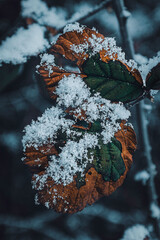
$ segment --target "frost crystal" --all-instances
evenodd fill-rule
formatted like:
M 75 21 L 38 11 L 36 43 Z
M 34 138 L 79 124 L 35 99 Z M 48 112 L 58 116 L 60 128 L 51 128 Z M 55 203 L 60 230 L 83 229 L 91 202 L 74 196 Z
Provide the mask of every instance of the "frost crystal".
M 74 107 L 79 106 L 85 100 L 90 96 L 90 92 L 86 85 L 80 76 L 75 77 L 77 76 L 75 74 L 71 74 L 71 75 L 67 77 L 65 75 L 59 83 L 57 88 L 56 89 L 56 93 L 59 97 L 58 98 L 58 104 L 60 105 L 64 105 L 67 107 L 71 106 Z
M 160 90 L 152 90 L 151 88 L 150 93 L 150 94 L 153 98 L 159 91 Z
M 63 32 L 64 33 L 71 31 L 75 31 L 80 32 L 82 33 L 85 27 L 84 25 L 81 25 L 77 22 L 73 23 L 75 24 L 67 24 L 64 29 Z
M 110 59 L 114 60 L 116 55 L 116 58 L 126 64 L 133 70 L 136 68 L 137 68 L 137 63 L 133 60 L 132 59 L 128 61 L 128 60 L 125 59 L 125 53 L 121 51 L 123 50 L 121 48 L 116 46 L 116 42 L 114 38 L 104 38 L 98 37 L 94 34 L 92 34 L 92 36 L 90 38 L 86 39 L 84 39 L 84 43 L 80 44 L 72 44 L 71 46 L 71 50 L 78 54 L 85 53 L 89 53 L 89 56 L 96 55 L 94 54 L 101 52 L 99 51 L 105 50 L 106 52 L 106 56 L 110 57 Z M 66 29 L 64 32 L 68 31 L 72 31 L 77 30 L 75 31 L 79 32 L 83 33 L 84 27 L 85 26 L 81 26 L 77 23 L 75 24 L 71 24 L 67 25 Z M 92 52 L 89 51 L 89 49 L 92 49 Z
M 88 149 L 94 147 L 98 145 L 98 140 L 96 135 L 94 135 L 86 133 L 78 142 L 69 140 L 63 148 L 61 153 L 60 153 L 58 157 L 54 155 L 50 157 L 50 161 L 46 171 L 46 178 L 51 177 L 57 184 L 62 182 L 64 186 L 72 182 L 74 177 L 77 172 L 81 173 L 83 175 L 84 170 L 85 170 L 88 163 L 92 162 L 92 158 L 88 159 Z M 44 183 L 45 185 L 45 180 Z
M 56 89 L 56 94 L 59 96 L 58 101 L 58 105 L 63 105 L 67 107 L 71 106 L 74 107 L 73 113 L 76 117 L 81 116 L 81 109 L 83 109 L 86 115 L 85 118 L 88 122 L 93 122 L 99 119 L 101 120 L 101 124 L 103 131 L 101 133 L 105 144 L 111 141 L 111 139 L 114 135 L 120 128 L 120 124 L 117 120 L 126 120 L 130 117 L 130 113 L 121 103 L 117 104 L 111 103 L 110 101 L 103 98 L 97 93 L 92 96 L 89 89 L 86 85 L 83 80 L 80 76 L 76 76 L 72 73 L 70 76 L 62 78 L 58 85 Z
M 2 62 L 8 63 L 17 64 L 18 64 L 26 62 L 28 57 L 33 56 L 35 56 L 46 49 L 49 45 L 48 41 L 44 38 L 45 28 L 36 24 L 32 24 L 32 25 L 27 28 L 29 29 L 19 28 L 17 31 L 13 36 L 6 38 L 6 40 L 2 41 L 2 43 L 0 47 L 0 66 Z
M 45 63 L 45 69 L 48 70 L 49 74 L 48 74 L 50 78 L 50 74 L 53 73 L 52 67 L 57 65 L 55 63 L 55 59 L 54 55 L 45 53 L 46 54 L 41 55 L 43 54 L 40 55 L 41 59 L 40 65 L 37 65 L 36 68 L 38 69 L 39 67 L 44 65 Z
M 66 185 L 72 182 L 75 175 L 78 171 L 82 176 L 88 163 L 93 161 L 92 156 L 88 158 L 88 149 L 98 146 L 99 148 L 99 139 L 103 140 L 104 144 L 109 143 L 114 135 L 120 128 L 119 120 L 127 120 L 131 113 L 120 103 L 118 104 L 111 103 L 110 101 L 103 98 L 97 93 L 91 96 L 90 90 L 79 75 L 72 74 L 67 77 L 65 75 L 59 82 L 55 93 L 59 96 L 57 100 L 57 106 L 46 110 L 42 117 L 39 117 L 37 121 L 32 121 L 32 125 L 25 127 L 25 134 L 23 138 L 24 151 L 28 147 L 32 147 L 37 148 L 46 144 L 53 144 L 58 143 L 57 132 L 60 131 L 65 134 L 67 140 L 65 145 L 61 150 L 58 156 L 54 155 L 50 157 L 49 165 L 46 170 L 44 176 L 34 175 L 36 179 L 33 183 L 33 187 L 36 187 L 36 183 L 39 183 L 38 189 L 42 189 L 49 176 L 57 183 L 62 183 Z M 94 134 L 86 132 L 84 134 L 70 127 L 77 122 L 78 115 L 83 119 L 81 113 L 82 109 L 85 113 L 84 121 L 92 123 L 97 120 L 99 120 L 102 128 L 102 132 Z M 72 111 L 74 120 L 65 119 L 65 113 L 64 108 L 72 107 Z M 49 64 L 55 59 L 46 54 L 42 58 L 41 62 L 44 62 Z
M 73 125 L 73 121 L 64 118 L 64 114 L 63 110 L 57 107 L 53 107 L 51 108 L 46 110 L 42 117 L 39 117 L 37 121 L 32 121 L 31 125 L 26 126 L 24 130 L 25 134 L 22 140 L 23 146 L 25 152 L 26 147 L 30 147 L 32 146 L 37 149 L 39 147 L 44 145 L 45 144 L 50 143 L 54 143 L 56 136 L 57 131 L 61 128 L 62 132 L 63 132 L 67 130 L 69 126 Z
M 40 64 L 41 66 L 44 62 L 47 66 L 50 65 L 55 66 L 55 62 L 54 61 L 55 59 L 54 55 L 45 53 L 46 54 L 41 55 L 41 60 Z

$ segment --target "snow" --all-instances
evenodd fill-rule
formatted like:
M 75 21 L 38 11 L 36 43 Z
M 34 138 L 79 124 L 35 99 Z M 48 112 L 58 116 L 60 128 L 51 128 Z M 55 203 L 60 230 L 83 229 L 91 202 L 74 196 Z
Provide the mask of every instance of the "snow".
M 142 55 L 138 53 L 134 55 L 134 58 L 137 63 L 141 65 L 143 64 L 147 64 L 148 62 L 148 58 L 147 57 Z
M 154 218 L 160 219 L 160 209 L 158 205 L 156 203 L 152 202 L 150 206 L 151 216 Z
M 64 114 L 63 110 L 57 107 L 53 107 L 51 108 L 46 110 L 43 115 L 39 117 L 37 121 L 32 121 L 31 125 L 26 126 L 24 130 L 25 135 L 24 136 L 22 140 L 23 146 L 25 152 L 26 147 L 30 147 L 32 146 L 37 149 L 39 147 L 49 143 L 54 143 L 56 136 L 55 134 L 60 128 L 63 132 L 68 129 L 69 126 L 73 125 L 73 121 L 64 118 Z
M 50 157 L 50 160 L 49 165 L 46 171 L 47 178 L 48 177 L 52 177 L 55 182 L 55 183 L 60 184 L 58 183 L 63 183 L 64 186 L 67 185 L 73 181 L 73 177 L 75 176 L 77 172 L 81 173 L 82 177 L 87 165 L 87 164 L 93 160 L 92 158 L 88 158 L 88 149 L 94 148 L 94 147 L 98 145 L 98 140 L 96 135 L 85 133 L 84 135 L 78 142 L 69 140 L 63 148 L 61 153 L 60 153 L 58 157 L 54 155 Z
M 38 194 L 36 192 L 35 197 L 35 203 L 36 205 L 40 205 L 39 201 L 38 200 Z
M 73 51 L 77 54 L 88 53 L 90 57 L 103 50 L 107 51 L 106 52 L 106 56 L 110 57 L 111 60 L 115 60 L 115 58 L 116 58 L 126 64 L 131 68 L 131 70 L 137 69 L 137 63 L 133 60 L 132 59 L 128 61 L 128 60 L 125 59 L 125 53 L 121 51 L 123 50 L 121 48 L 116 46 L 116 42 L 114 38 L 108 38 L 110 37 L 104 38 L 98 37 L 94 34 L 89 38 L 84 40 L 84 42 L 80 44 L 72 44 L 70 48 Z M 84 28 L 85 30 L 84 26 L 80 26 L 77 22 L 75 28 L 75 24 L 70 24 L 66 26 L 66 30 L 63 32 L 70 31 L 74 31 L 74 30 L 78 32 L 83 33 Z M 92 49 L 92 51 L 91 52 L 88 50 Z
M 33 24 L 28 27 L 28 29 L 25 29 L 22 27 L 17 30 L 14 35 L 5 39 L 0 46 L 0 65 L 3 63 L 21 64 L 27 61 L 28 57 L 35 56 L 41 52 L 43 52 L 49 45 L 48 41 L 46 40 L 44 36 L 45 32 L 45 28 L 40 26 L 37 24 Z
M 78 118 L 81 114 L 81 110 L 83 109 L 86 115 L 84 119 L 88 122 L 93 122 L 99 119 L 101 120 L 101 125 L 103 130 L 101 134 L 104 142 L 106 144 L 111 141 L 111 139 L 114 135 L 120 128 L 119 120 L 126 120 L 130 117 L 130 112 L 126 109 L 122 103 L 115 104 L 101 97 L 99 93 L 97 93 L 92 96 L 90 90 L 84 82 L 82 78 L 73 74 L 69 75 L 71 76 L 65 77 L 59 82 L 55 92 L 58 96 L 57 103 L 59 106 L 72 107 L 76 109 L 72 110 L 74 118 Z
M 22 17 L 29 17 L 33 19 L 38 23 L 41 25 L 44 25 L 56 28 L 56 29 L 59 28 L 63 27 L 66 23 L 66 13 L 64 9 L 59 7 L 54 7 L 48 8 L 47 4 L 44 1 L 40 0 L 23 0 L 21 1 L 22 13 Z
M 52 67 L 56 66 L 55 62 L 55 58 L 54 55 L 45 53 L 40 55 L 41 58 L 40 65 L 38 65 L 36 66 L 37 70 L 40 66 L 44 66 L 45 64 L 45 70 L 48 70 L 48 75 L 50 78 L 50 74 L 53 73 Z M 37 72 L 38 74 L 38 71 Z
M 151 88 L 150 93 L 150 94 L 152 97 L 156 97 L 154 96 L 160 91 L 158 90 L 152 90 Z
M 40 65 L 44 65 L 42 64 L 46 63 L 44 64 L 48 66 L 49 65 L 55 66 L 55 61 L 54 63 L 55 59 L 54 55 L 45 53 L 46 54 L 41 55 L 41 60 Z
M 145 238 L 146 237 L 150 235 L 148 230 L 145 226 L 138 224 L 136 225 L 131 227 L 126 230 L 125 231 L 123 236 L 121 240 L 144 240 Z
M 104 99 L 98 94 L 93 94 L 95 95 L 87 99 L 87 101 L 82 104 L 80 108 L 76 108 L 75 113 L 80 112 L 81 107 L 85 112 L 87 116 L 87 120 L 90 122 L 93 122 L 99 119 L 101 120 L 102 133 L 101 133 L 103 140 L 104 144 L 106 144 L 110 142 L 112 137 L 114 137 L 114 135 L 120 128 L 120 124 L 119 120 L 126 120 L 130 117 L 130 113 L 121 103 L 117 104 L 112 103 L 108 100 Z
M 59 105 L 63 105 L 63 104 L 67 107 L 71 106 L 74 107 L 78 106 L 86 99 L 90 96 L 90 92 L 83 80 L 82 81 L 81 77 L 74 75 L 76 74 L 71 74 L 71 75 L 67 77 L 65 75 L 59 83 L 57 88 L 56 89 L 56 93 L 59 97 L 58 98 L 58 103 Z
M 81 33 L 83 33 L 83 31 L 85 28 L 85 26 L 83 25 L 81 25 L 77 22 L 69 24 L 68 23 L 65 27 L 64 26 L 63 33 L 75 31 Z
M 57 184 L 62 183 L 66 185 L 72 182 L 75 175 L 78 171 L 83 177 L 83 173 L 88 163 L 93 161 L 92 156 L 88 157 L 88 150 L 97 146 L 99 147 L 99 139 L 102 139 L 105 144 L 111 141 L 111 139 L 120 128 L 119 120 L 127 120 L 130 115 L 130 113 L 121 103 L 117 104 L 112 103 L 108 100 L 102 98 L 98 93 L 91 96 L 90 90 L 81 77 L 74 74 L 72 74 L 67 77 L 63 77 L 55 91 L 59 96 L 57 100 L 57 106 L 46 110 L 44 114 L 36 121 L 32 121 L 31 125 L 26 126 L 25 131 L 24 129 L 25 134 L 22 141 L 23 142 L 24 152 L 27 146 L 37 148 L 46 144 L 53 144 L 58 143 L 57 132 L 60 131 L 65 134 L 67 140 L 65 146 L 61 150 L 58 156 L 54 155 L 50 157 L 49 165 L 46 170 L 44 176 L 33 175 L 37 178 L 33 183 L 33 187 L 37 189 L 36 182 L 40 183 L 38 189 L 42 189 L 46 182 L 48 177 L 51 177 Z M 80 132 L 70 127 L 77 122 L 77 113 L 80 114 L 82 109 L 85 111 L 86 116 L 85 121 L 88 122 L 94 122 L 95 120 L 99 120 L 102 127 L 102 133 L 96 133 Z M 64 107 L 67 108 L 71 106 L 72 108 L 74 120 L 65 119 L 65 114 Z M 48 55 L 45 55 L 42 61 L 51 63 L 53 59 L 49 57 L 47 61 Z
M 73 177 L 75 176 L 77 172 L 81 174 L 82 177 L 88 163 L 93 161 L 93 157 L 88 158 L 88 149 L 93 148 L 98 145 L 98 139 L 96 135 L 85 133 L 83 137 L 78 141 L 76 141 L 68 140 L 66 144 L 62 149 L 62 150 L 58 156 L 52 155 L 50 158 L 49 165 L 46 169 L 45 173 L 41 176 L 34 174 L 35 180 L 31 183 L 33 183 L 33 188 L 36 188 L 37 190 L 41 190 L 45 185 L 48 177 L 51 177 L 54 181 L 56 184 L 63 183 L 64 186 L 69 184 L 73 181 Z M 39 184 L 38 189 L 37 188 L 37 181 Z
M 135 175 L 135 178 L 134 176 L 135 181 L 141 181 L 143 185 L 146 185 L 147 182 L 150 177 L 149 173 L 145 170 L 143 170 L 139 172 Z
M 151 69 L 157 65 L 159 62 L 160 64 L 160 50 L 155 57 L 154 55 L 154 57 L 149 59 L 147 64 L 142 64 L 139 68 L 139 70 L 142 76 L 143 80 L 145 80 L 148 74 L 151 70 Z
M 101 119 L 102 130 L 103 128 L 102 135 L 105 143 L 109 143 L 114 135 L 120 128 L 120 124 L 117 120 L 127 120 L 130 115 L 130 112 L 124 108 L 123 104 L 111 104 L 109 100 L 104 100 L 99 96 L 94 97 L 88 98 L 88 102 L 84 102 L 81 106 L 73 111 L 75 118 L 77 118 L 77 113 L 80 113 L 82 108 L 86 113 L 86 121 L 91 122 L 96 120 Z M 55 139 L 56 137 L 55 133 L 61 128 L 63 132 L 67 132 L 69 127 L 75 123 L 70 120 L 65 119 L 63 116 L 63 112 L 61 108 L 52 107 L 51 109 L 47 109 L 42 116 L 38 118 L 38 121 L 32 121 L 31 125 L 27 126 L 24 131 L 25 135 L 23 138 L 24 151 L 26 147 L 34 146 L 36 148 L 45 144 L 54 142 L 53 135 Z M 66 102 L 66 106 L 70 105 L 69 102 Z
M 45 208 L 46 206 L 49 210 L 49 202 L 45 202 Z

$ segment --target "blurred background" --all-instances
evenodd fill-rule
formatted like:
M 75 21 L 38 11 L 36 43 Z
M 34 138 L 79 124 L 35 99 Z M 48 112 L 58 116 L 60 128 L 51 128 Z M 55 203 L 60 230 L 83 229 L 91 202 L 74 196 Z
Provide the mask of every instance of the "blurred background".
M 92 206 L 88 207 L 81 212 L 71 215 L 63 214 L 59 214 L 40 205 L 35 205 L 34 200 L 35 193 L 31 185 L 31 173 L 27 166 L 25 166 L 21 160 L 23 156 L 21 139 L 23 135 L 23 130 L 25 126 L 31 123 L 32 119 L 36 120 L 38 116 L 41 116 L 45 109 L 52 106 L 52 103 L 44 89 L 39 84 L 36 72 L 36 65 L 39 64 L 39 57 L 30 57 L 26 63 L 19 64 L 15 65 L 3 63 L 0 69 L 0 159 L 1 163 L 0 170 L 0 239 L 7 240 L 39 240 L 62 239 L 93 240 L 115 240 L 122 239 L 124 230 L 136 224 L 142 224 L 152 231 L 152 222 L 149 216 L 149 212 L 150 198 L 147 184 L 143 184 L 143 181 L 136 181 L 135 178 L 139 172 L 146 169 L 147 165 L 143 147 L 141 143 L 141 134 L 138 130 L 138 120 L 135 108 L 132 109 L 132 116 L 131 121 L 135 128 L 137 134 L 138 144 L 138 148 L 134 156 L 134 161 L 132 166 L 123 185 L 114 192 L 111 196 L 102 198 Z M 160 49 L 160 4 L 159 0 L 135 0 L 125 2 L 127 8 L 132 14 L 128 21 L 129 32 L 133 40 L 136 55 L 135 58 L 139 64 L 145 63 L 149 57 L 153 57 Z M 148 122 L 148 128 L 152 151 L 152 156 L 157 172 L 155 180 L 158 197 L 160 197 L 160 190 L 159 186 L 160 178 L 160 130 L 159 126 L 160 118 L 160 93 L 155 96 L 154 104 L 147 101 L 146 119 Z M 8 36 L 12 36 L 19 27 L 27 27 L 27 21 L 22 15 L 22 6 L 20 0 L 0 0 L 0 38 L 1 44 Z M 109 37 L 115 37 L 117 45 L 121 46 L 121 41 L 117 19 L 111 5 L 92 16 L 80 22 L 90 27 L 95 27 L 101 33 Z M 76 13 L 88 11 L 88 10 L 101 3 L 101 1 L 77 1 L 69 0 L 63 1 L 53 0 L 46 0 L 47 7 L 62 7 L 67 20 Z M 47 36 L 50 42 L 54 38 L 50 32 Z

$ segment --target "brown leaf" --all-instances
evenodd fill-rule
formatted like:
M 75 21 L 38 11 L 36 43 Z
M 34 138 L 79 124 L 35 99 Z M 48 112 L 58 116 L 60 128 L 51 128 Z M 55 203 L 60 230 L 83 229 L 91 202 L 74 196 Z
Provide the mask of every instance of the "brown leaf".
M 86 27 L 83 31 L 83 33 L 75 31 L 67 32 L 59 37 L 56 43 L 56 44 L 53 45 L 50 50 L 51 53 L 58 53 L 62 55 L 67 59 L 71 60 L 72 61 L 77 61 L 77 65 L 80 66 L 82 65 L 84 61 L 88 56 L 88 54 L 84 53 L 84 52 L 80 54 L 80 53 L 77 54 L 73 49 L 72 51 L 71 46 L 75 44 L 76 45 L 82 44 L 86 42 L 89 44 L 88 40 L 92 35 L 93 34 L 97 36 L 98 37 L 102 37 L 100 38 L 104 39 L 104 36 L 91 29 L 87 28 Z
M 87 205 L 91 205 L 101 197 L 105 195 L 109 195 L 117 189 L 123 182 L 130 167 L 132 163 L 132 154 L 136 147 L 136 137 L 134 131 L 130 126 L 126 126 L 122 122 L 121 127 L 122 129 L 118 131 L 115 135 L 116 139 L 121 142 L 122 148 L 122 156 L 126 169 L 124 173 L 117 182 L 110 181 L 106 183 L 103 179 L 101 174 L 97 173 L 94 167 L 91 166 L 86 172 L 84 177 L 85 181 L 79 188 L 76 181 L 77 175 L 74 178 L 73 182 L 65 186 L 62 184 L 56 184 L 49 176 L 42 190 L 38 190 L 38 198 L 39 202 L 45 204 L 47 203 L 49 207 L 54 209 L 58 212 L 69 213 L 74 213 L 83 210 Z M 28 166 L 32 168 L 32 171 L 42 177 L 45 173 L 45 169 L 48 165 L 48 156 L 56 154 L 57 155 L 58 153 L 55 147 L 50 145 L 48 145 L 35 149 L 32 147 L 27 149 L 25 153 L 26 157 L 25 162 Z M 38 189 L 40 185 L 40 181 L 36 181 L 36 188 Z M 35 181 L 36 179 L 34 174 L 32 180 Z
M 46 84 L 46 86 L 51 98 L 54 99 L 58 98 L 56 97 L 58 96 L 54 93 L 58 84 L 58 83 L 64 76 L 68 76 L 72 73 L 67 73 L 66 71 L 53 66 L 52 69 L 53 72 L 51 73 L 49 73 L 49 71 L 46 66 L 45 63 L 44 65 L 38 68 L 38 70 L 40 74 L 43 78 Z
M 38 69 L 38 71 L 43 78 L 43 81 L 44 79 L 48 91 L 50 96 L 52 99 L 56 99 L 57 97 L 57 95 L 55 93 L 56 87 L 58 86 L 58 82 L 65 76 L 69 76 L 69 75 L 73 74 L 72 72 L 68 72 L 63 69 L 61 69 L 58 67 L 53 66 L 52 69 L 53 72 L 51 74 L 44 63 L 42 67 L 41 65 Z M 82 74 L 74 73 L 75 75 L 80 75 L 82 78 L 86 76 L 87 75 Z

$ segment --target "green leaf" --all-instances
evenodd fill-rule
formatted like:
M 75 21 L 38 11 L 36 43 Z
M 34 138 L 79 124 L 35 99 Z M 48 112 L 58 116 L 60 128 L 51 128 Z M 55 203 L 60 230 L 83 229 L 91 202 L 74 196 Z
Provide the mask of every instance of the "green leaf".
M 107 63 L 103 62 L 100 58 L 99 54 L 97 54 L 87 59 L 82 66 L 82 70 L 87 76 L 84 80 L 86 84 L 90 87 L 92 92 L 99 92 L 102 97 L 106 99 L 108 99 L 115 102 L 120 101 L 124 103 L 132 101 L 136 99 L 142 95 L 143 94 L 143 90 L 142 85 L 137 81 L 136 77 L 132 75 L 132 73 L 128 70 L 126 66 L 120 62 L 121 61 L 115 60 L 116 61 L 111 60 Z
M 93 155 L 93 164 L 97 172 L 100 173 L 105 181 L 113 181 L 115 182 L 124 174 L 125 170 L 125 165 L 123 159 L 121 155 L 122 150 L 122 146 L 120 142 L 114 138 L 112 138 L 112 142 L 111 142 L 107 144 L 103 144 L 101 141 L 100 147 L 101 148 L 97 147 L 89 153 Z
M 147 74 L 146 81 L 146 86 L 149 91 L 151 89 L 156 90 L 160 90 L 160 63 L 158 64 L 154 67 L 153 67 L 148 75 Z
M 99 120 L 97 120 L 93 122 L 90 129 L 89 128 L 89 132 L 97 133 L 102 131 L 101 121 Z

